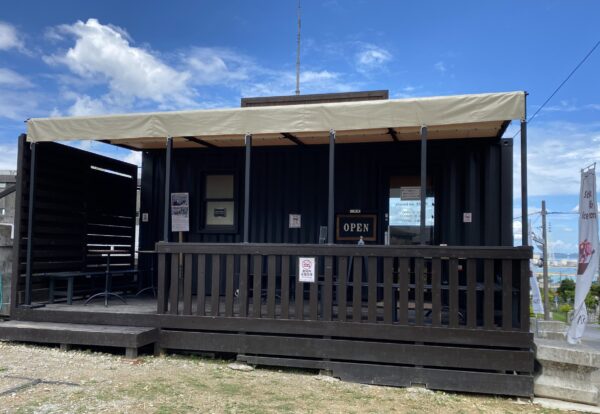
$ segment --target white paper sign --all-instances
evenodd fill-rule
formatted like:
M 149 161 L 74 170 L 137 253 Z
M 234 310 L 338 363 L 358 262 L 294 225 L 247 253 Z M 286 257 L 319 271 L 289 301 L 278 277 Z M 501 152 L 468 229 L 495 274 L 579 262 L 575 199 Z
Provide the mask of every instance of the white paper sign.
M 316 261 L 315 257 L 299 257 L 298 261 L 299 277 L 299 282 L 311 283 L 315 283 L 316 265 Z
M 189 232 L 189 193 L 171 193 L 171 226 L 173 232 Z
M 420 200 L 421 194 L 421 188 L 417 186 L 413 186 L 409 187 L 400 187 L 400 198 L 403 200 Z
M 464 212 L 463 215 L 463 222 L 466 223 L 471 223 L 472 221 L 472 213 L 470 212 Z
M 598 239 L 598 227 L 596 197 L 595 168 L 582 172 L 579 206 L 579 255 L 575 294 L 573 319 L 571 324 L 567 333 L 567 341 L 571 344 L 576 344 L 580 342 L 584 332 L 588 318 L 585 303 L 585 299 L 590 289 L 592 281 L 598 267 L 599 262 Z
M 289 228 L 301 228 L 301 215 L 299 214 L 289 214 Z

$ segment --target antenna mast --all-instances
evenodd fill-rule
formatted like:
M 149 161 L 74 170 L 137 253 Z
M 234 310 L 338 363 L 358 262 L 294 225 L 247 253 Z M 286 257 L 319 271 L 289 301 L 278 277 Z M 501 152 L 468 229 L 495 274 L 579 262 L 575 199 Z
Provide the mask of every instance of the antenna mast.
M 296 71 L 296 87 L 295 94 L 300 96 L 300 51 L 301 29 L 301 9 L 300 0 L 298 0 L 297 17 L 298 22 L 297 41 L 297 48 Z

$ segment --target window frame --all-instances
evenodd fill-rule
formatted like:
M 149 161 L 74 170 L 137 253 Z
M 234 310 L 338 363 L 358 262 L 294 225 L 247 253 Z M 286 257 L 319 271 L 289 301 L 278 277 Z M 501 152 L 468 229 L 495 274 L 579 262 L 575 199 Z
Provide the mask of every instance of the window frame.
M 238 172 L 234 170 L 229 169 L 227 170 L 216 170 L 204 171 L 201 176 L 200 189 L 200 207 L 198 213 L 198 232 L 204 234 L 234 234 L 238 233 L 239 218 L 239 213 L 238 209 L 239 203 L 239 199 Z M 216 202 L 220 201 L 233 202 L 233 225 L 210 225 L 206 223 L 208 208 L 208 202 Z M 220 176 L 231 176 L 233 180 L 232 198 L 207 198 L 207 177 L 212 176 Z

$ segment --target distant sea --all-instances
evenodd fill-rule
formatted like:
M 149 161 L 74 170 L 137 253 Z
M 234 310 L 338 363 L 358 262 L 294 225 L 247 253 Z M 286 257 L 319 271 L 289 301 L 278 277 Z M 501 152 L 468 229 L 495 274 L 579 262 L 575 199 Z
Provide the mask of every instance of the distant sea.
M 559 284 L 562 279 L 568 278 L 575 279 L 576 277 L 576 272 L 577 268 L 573 266 L 549 266 L 548 270 L 549 282 L 551 284 Z M 539 277 L 542 277 L 543 273 L 542 268 L 536 266 L 533 270 L 534 274 Z M 595 281 L 598 278 L 594 278 Z

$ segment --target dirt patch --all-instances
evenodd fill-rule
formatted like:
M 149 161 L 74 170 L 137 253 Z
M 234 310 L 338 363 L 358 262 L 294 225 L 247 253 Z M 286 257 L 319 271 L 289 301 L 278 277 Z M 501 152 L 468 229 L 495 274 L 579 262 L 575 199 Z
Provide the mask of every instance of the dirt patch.
M 527 402 L 506 398 L 448 393 L 356 384 L 339 381 L 326 381 L 313 373 L 295 370 L 259 369 L 248 371 L 231 370 L 228 365 L 231 361 L 213 360 L 187 356 L 142 357 L 132 361 L 116 355 L 81 351 L 62 352 L 54 348 L 0 342 L 0 394 L 29 380 L 40 381 L 0 397 L 0 413 L 179 413 L 198 412 L 221 413 L 283 413 L 287 412 L 312 413 L 413 413 L 422 412 L 439 413 L 545 413 L 560 412 L 545 409 Z

